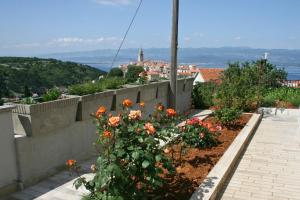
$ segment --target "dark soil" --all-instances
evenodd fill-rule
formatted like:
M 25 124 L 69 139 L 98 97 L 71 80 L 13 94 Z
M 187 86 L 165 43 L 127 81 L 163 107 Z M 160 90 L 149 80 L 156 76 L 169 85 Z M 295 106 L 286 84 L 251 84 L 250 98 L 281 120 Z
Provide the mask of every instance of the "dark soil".
M 166 174 L 161 174 L 166 183 L 159 191 L 155 191 L 152 195 L 153 199 L 176 200 L 188 200 L 196 189 L 201 183 L 208 174 L 213 167 L 219 160 L 241 130 L 253 115 L 249 114 L 243 114 L 237 122 L 237 126 L 229 128 L 223 128 L 218 138 L 218 145 L 214 147 L 205 149 L 190 148 L 182 155 L 180 163 L 180 145 L 172 145 L 173 153 L 173 162 L 176 167 L 176 174 L 171 176 Z M 212 117 L 209 117 L 204 120 L 210 122 L 214 124 L 216 120 Z M 171 159 L 172 155 L 172 151 L 167 154 Z

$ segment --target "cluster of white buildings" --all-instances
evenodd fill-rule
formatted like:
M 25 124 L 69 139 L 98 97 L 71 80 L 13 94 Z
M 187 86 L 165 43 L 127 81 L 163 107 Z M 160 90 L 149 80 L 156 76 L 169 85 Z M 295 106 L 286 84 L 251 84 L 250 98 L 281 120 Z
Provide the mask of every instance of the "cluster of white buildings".
M 170 76 L 170 71 L 171 71 L 170 67 L 170 63 L 162 61 L 146 60 L 144 60 L 144 54 L 142 49 L 139 50 L 138 58 L 137 62 L 131 62 L 127 64 L 121 64 L 119 67 L 125 74 L 129 65 L 142 66 L 147 74 L 149 80 L 155 80 L 164 78 L 168 79 Z M 179 65 L 177 69 L 177 72 L 178 76 L 183 77 L 192 77 L 196 75 L 199 70 L 196 66 L 197 65 Z

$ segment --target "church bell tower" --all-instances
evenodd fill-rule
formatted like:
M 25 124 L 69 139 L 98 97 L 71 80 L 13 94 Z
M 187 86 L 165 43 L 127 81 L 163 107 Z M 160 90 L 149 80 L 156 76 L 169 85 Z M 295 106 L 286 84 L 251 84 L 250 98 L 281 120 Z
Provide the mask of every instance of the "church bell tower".
M 144 60 L 144 56 L 143 49 L 141 48 L 139 49 L 138 58 L 138 62 L 143 62 Z

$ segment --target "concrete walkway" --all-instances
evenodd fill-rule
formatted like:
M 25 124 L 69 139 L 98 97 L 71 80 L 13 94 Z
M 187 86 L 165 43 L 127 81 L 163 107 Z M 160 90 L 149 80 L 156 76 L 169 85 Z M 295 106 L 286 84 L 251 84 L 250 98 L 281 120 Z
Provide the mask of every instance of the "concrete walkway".
M 270 113 L 266 113 L 258 129 L 252 139 L 245 153 L 241 159 L 231 179 L 227 183 L 222 195 L 221 199 L 235 200 L 236 199 L 265 199 L 263 200 L 272 199 L 300 199 L 300 133 L 299 128 L 300 114 L 299 110 L 293 110 L 277 111 L 276 117 L 273 109 Z
M 73 184 L 77 177 L 74 174 L 72 177 L 68 171 L 64 171 L 57 174 L 37 184 L 22 191 L 18 192 L 7 198 L 7 200 L 34 200 L 32 199 L 39 200 L 81 200 L 83 195 L 88 194 L 88 192 L 82 187 L 76 190 Z M 91 171 L 90 167 L 96 159 L 91 160 L 81 164 L 82 172 L 87 179 L 92 178 L 93 174 L 90 173 Z

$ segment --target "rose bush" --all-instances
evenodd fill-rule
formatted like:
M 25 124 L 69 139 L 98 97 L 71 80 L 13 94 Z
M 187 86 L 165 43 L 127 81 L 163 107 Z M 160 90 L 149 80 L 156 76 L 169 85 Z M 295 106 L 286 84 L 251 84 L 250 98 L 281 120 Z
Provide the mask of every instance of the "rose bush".
M 217 126 L 215 127 L 210 123 L 206 123 L 196 117 L 194 117 L 194 118 L 186 120 L 184 124 L 181 126 L 182 134 L 182 140 L 183 144 L 189 147 L 204 148 L 206 148 L 214 146 L 218 143 L 216 138 L 218 131 L 222 130 L 221 126 Z
M 143 107 L 146 105 L 141 101 L 140 106 L 141 110 L 130 110 L 133 104 L 131 100 L 125 99 L 122 104 L 123 106 L 123 112 L 115 116 L 107 113 L 105 107 L 101 106 L 94 115 L 97 125 L 97 132 L 99 136 L 95 144 L 99 150 L 99 156 L 95 164 L 91 168 L 95 175 L 92 180 L 87 180 L 83 177 L 79 177 L 74 183 L 75 187 L 78 188 L 83 185 L 90 193 L 87 198 L 92 199 L 143 199 L 147 198 L 147 193 L 159 187 L 163 184 L 160 174 L 165 170 L 172 174 L 175 171 L 170 160 L 164 153 L 159 144 L 161 140 L 166 141 L 170 136 L 171 132 L 178 132 L 178 128 L 175 126 L 177 118 L 176 111 L 172 109 L 164 110 L 164 107 L 160 104 L 156 106 L 155 111 L 151 118 L 147 121 L 142 119 Z M 69 162 L 69 167 L 74 168 L 75 162 Z

